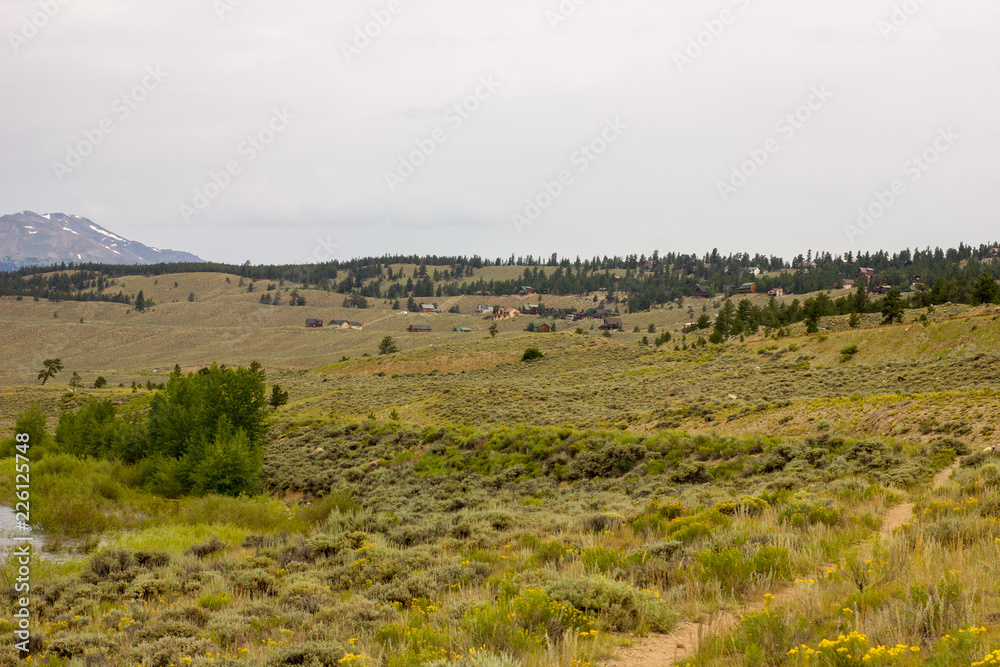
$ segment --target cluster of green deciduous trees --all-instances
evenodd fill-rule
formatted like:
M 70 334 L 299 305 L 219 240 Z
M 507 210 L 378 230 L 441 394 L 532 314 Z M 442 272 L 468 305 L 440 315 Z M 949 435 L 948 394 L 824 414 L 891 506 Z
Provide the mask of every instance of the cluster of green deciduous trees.
M 17 428 L 32 432 L 32 442 L 40 445 L 36 455 L 52 452 L 119 461 L 137 466 L 144 485 L 169 497 L 192 493 L 215 493 L 233 495 L 256 492 L 261 467 L 268 405 L 277 407 L 287 401 L 287 394 L 275 384 L 269 400 L 265 395 L 264 373 L 255 361 L 250 367 L 226 368 L 214 364 L 195 373 L 183 374 L 176 366 L 164 388 L 154 394 L 147 411 L 120 412 L 110 399 L 89 398 L 76 412 L 66 412 L 61 416 L 53 439 L 45 434 L 45 415 L 36 404 L 19 419 Z

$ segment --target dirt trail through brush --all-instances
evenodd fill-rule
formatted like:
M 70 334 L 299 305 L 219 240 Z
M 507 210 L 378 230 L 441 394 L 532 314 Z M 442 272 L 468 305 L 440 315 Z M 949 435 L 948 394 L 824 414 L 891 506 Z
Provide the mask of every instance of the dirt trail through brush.
M 759 602 L 736 611 L 722 610 L 699 622 L 686 621 L 679 623 L 669 634 L 654 634 L 621 651 L 620 657 L 606 663 L 606 667 L 663 667 L 674 665 L 692 655 L 705 637 L 728 633 L 737 622 L 737 613 L 742 614 L 760 611 L 765 606 Z M 904 502 L 889 508 L 884 514 L 879 535 L 885 538 L 896 528 L 912 519 L 914 503 Z M 957 461 L 936 474 L 932 481 L 932 489 L 938 489 L 944 485 L 958 466 Z M 786 603 L 794 597 L 796 590 L 794 586 L 786 586 L 774 594 L 776 604 Z
M 914 502 L 904 502 L 889 509 L 883 518 L 882 526 L 879 532 L 882 537 L 886 538 L 890 536 L 894 530 L 904 523 L 911 521 L 913 517 Z M 937 489 L 942 487 L 948 480 L 959 464 L 956 462 L 937 473 L 934 477 L 932 483 L 932 489 Z

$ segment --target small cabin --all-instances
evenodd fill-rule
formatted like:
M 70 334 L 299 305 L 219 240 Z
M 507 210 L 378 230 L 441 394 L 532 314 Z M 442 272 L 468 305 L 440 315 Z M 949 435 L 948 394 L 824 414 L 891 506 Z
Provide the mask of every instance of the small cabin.
M 430 326 L 425 324 L 412 324 L 408 327 L 407 332 L 414 333 L 425 333 L 433 331 Z
M 305 325 L 308 328 L 323 328 L 323 320 L 308 318 Z

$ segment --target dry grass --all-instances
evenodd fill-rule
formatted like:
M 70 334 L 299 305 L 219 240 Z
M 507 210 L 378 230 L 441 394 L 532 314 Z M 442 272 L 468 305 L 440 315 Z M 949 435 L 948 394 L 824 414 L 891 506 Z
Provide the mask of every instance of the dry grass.
M 273 422 L 264 481 L 283 500 L 190 499 L 173 504 L 111 483 L 128 471 L 94 463 L 85 476 L 57 480 L 101 499 L 68 508 L 99 507 L 115 548 L 169 552 L 170 563 L 139 572 L 123 590 L 84 580 L 87 564 L 40 569 L 47 637 L 82 662 L 81 641 L 116 628 L 105 653 L 111 665 L 151 663 L 155 656 L 135 653 L 169 616 L 231 663 L 361 665 L 342 656 L 358 654 L 390 667 L 426 664 L 432 651 L 482 651 L 470 626 L 487 622 L 490 611 L 540 588 L 553 597 L 518 620 L 531 637 L 513 637 L 507 623 L 486 633 L 491 662 L 460 661 L 460 667 L 594 665 L 640 634 L 667 629 L 672 622 L 713 618 L 721 636 L 705 640 L 693 664 L 784 664 L 792 646 L 821 650 L 820 641 L 856 631 L 872 644 L 918 646 L 908 659 L 913 665 L 934 655 L 934 665 L 969 664 L 997 641 L 994 631 L 969 633 L 999 619 L 997 469 L 993 461 L 970 461 L 945 488 L 929 492 L 930 467 L 943 467 L 950 455 L 927 444 L 948 435 L 976 449 L 993 442 L 1000 405 L 1000 324 L 993 310 L 939 307 L 932 323 L 797 336 L 678 351 L 638 345 L 648 324 L 675 329 L 691 317 L 686 306 L 625 317 L 627 332 L 606 338 L 562 321 L 556 334 L 526 334 L 527 317 L 501 324 L 497 339 L 487 337 L 488 323 L 471 315 L 399 316 L 381 302 L 366 310 L 340 309 L 341 295 L 307 290 L 308 307 L 264 306 L 221 275 L 124 279 L 126 292 L 142 291 L 158 305 L 143 315 L 119 305 L 0 300 L 0 429 L 7 430 L 26 405 L 40 400 L 54 426 L 58 413 L 95 394 L 141 409 L 150 392 L 128 390 L 131 381 L 158 381 L 177 362 L 187 371 L 215 361 L 235 365 L 258 359 L 292 397 Z M 541 628 L 536 621 L 571 598 L 598 633 L 565 632 L 565 617 Z M 912 501 L 918 515 L 880 542 L 873 539 L 892 507 Z M 364 320 L 365 331 L 306 330 L 302 321 L 314 317 Z M 851 437 L 883 436 L 878 463 L 863 467 Z M 41 359 L 59 356 L 66 370 L 43 388 L 33 381 Z M 650 519 L 651 503 L 684 505 L 680 524 Z M 73 369 L 90 385 L 99 373 L 122 388 L 66 390 Z M 468 312 L 479 302 L 521 304 L 525 299 L 435 299 Z M 368 358 L 385 334 L 396 337 L 402 352 Z M 215 535 L 227 546 L 201 558 L 189 549 Z M 429 336 L 402 333 L 411 321 L 433 323 Z M 518 361 L 527 346 L 540 347 L 545 357 L 529 364 Z M 641 461 L 619 461 L 635 446 L 651 448 Z M 515 278 L 517 267 L 493 267 L 494 277 Z M 591 610 L 585 595 L 616 599 Z M 308 647 L 307 656 L 284 655 L 293 646 Z M 851 344 L 859 351 L 845 362 L 840 351 Z M 472 325 L 474 334 L 450 333 L 458 325 Z M 835 317 L 822 324 L 833 331 L 845 324 Z M 543 304 L 574 303 L 544 296 Z

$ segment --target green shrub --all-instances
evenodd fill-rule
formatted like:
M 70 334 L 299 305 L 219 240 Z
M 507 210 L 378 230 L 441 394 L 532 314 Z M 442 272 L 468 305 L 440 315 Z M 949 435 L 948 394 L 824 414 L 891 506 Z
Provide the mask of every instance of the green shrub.
M 544 354 L 538 348 L 534 347 L 528 347 L 524 352 L 521 358 L 521 362 L 527 362 L 532 361 L 543 358 Z
M 968 445 L 964 442 L 956 438 L 950 436 L 946 436 L 932 442 L 930 446 L 930 455 L 935 455 L 940 454 L 949 450 L 960 457 L 970 453 Z
M 226 548 L 226 543 L 218 539 L 217 535 L 212 537 L 210 540 L 201 544 L 193 545 L 188 549 L 187 553 L 195 556 L 200 559 L 206 558 L 210 555 Z
M 703 511 L 693 515 L 683 516 L 668 520 L 656 513 L 641 515 L 632 521 L 632 529 L 638 534 L 655 534 L 667 540 L 674 540 L 686 543 L 711 534 L 716 528 L 730 524 L 732 519 L 713 509 Z
M 788 646 L 795 646 L 806 638 L 806 619 L 797 616 L 794 621 L 778 611 L 769 607 L 760 611 L 747 613 L 742 617 L 733 634 L 733 647 L 737 653 L 744 656 L 748 667 L 777 667 L 788 664 Z
M 826 503 L 815 502 L 805 498 L 796 498 L 789 501 L 787 505 L 782 509 L 778 516 L 779 522 L 788 524 L 795 527 L 804 527 L 820 523 L 833 527 L 842 521 L 842 511 Z
M 29 451 L 33 460 L 38 458 L 38 454 L 51 447 L 52 439 L 48 432 L 47 425 L 47 417 L 40 403 L 36 401 L 30 405 L 28 409 L 21 413 L 16 417 L 13 434 L 27 433 L 29 437 L 28 443 L 31 448 Z M 11 446 L 11 451 L 2 456 L 14 456 L 14 451 Z
M 137 633 L 144 641 L 154 641 L 166 637 L 194 637 L 200 633 L 200 628 L 192 623 L 173 619 L 149 624 Z
M 314 581 L 307 579 L 301 579 L 296 581 L 292 581 L 286 585 L 280 596 L 281 602 L 288 607 L 301 610 L 310 614 L 315 614 L 324 606 L 332 602 L 329 590 L 325 587 Z
M 199 494 L 216 493 L 223 495 L 236 496 L 243 494 L 251 494 L 257 491 L 257 478 L 262 465 L 262 452 L 260 447 L 251 442 L 245 431 L 233 427 L 226 416 L 221 416 L 213 441 L 206 445 L 201 459 L 193 469 L 190 476 L 194 491 Z
M 71 634 L 51 639 L 48 643 L 47 649 L 56 655 L 66 658 L 71 658 L 75 656 L 82 656 L 93 649 L 100 653 L 110 647 L 110 640 L 104 635 L 93 633 L 80 633 L 78 634 Z
M 648 632 L 666 632 L 672 628 L 676 620 L 676 614 L 653 593 L 634 589 L 625 583 L 611 580 L 601 576 L 592 576 L 582 579 L 562 578 L 546 586 L 546 591 L 553 600 L 567 604 L 586 615 L 596 617 L 604 627 L 614 631 L 644 634 Z
M 511 596 L 503 595 L 497 602 L 475 605 L 463 614 L 461 624 L 473 644 L 495 651 L 520 654 L 544 648 L 549 640 L 557 641 L 568 631 L 589 631 L 594 621 L 574 606 L 557 601 L 544 590 L 536 588 L 526 588 Z
M 970 611 L 968 595 L 963 591 L 961 583 L 953 577 L 947 576 L 928 586 L 916 584 L 911 587 L 904 605 L 902 622 L 918 636 L 926 640 L 934 640 L 957 627 L 968 620 Z
M 595 573 L 606 574 L 620 567 L 623 559 L 622 554 L 616 550 L 602 547 L 592 547 L 582 551 L 582 560 L 585 571 L 591 574 Z
M 704 462 L 699 461 L 692 463 L 684 463 L 680 465 L 668 475 L 670 480 L 679 484 L 703 484 L 712 481 L 712 475 L 708 471 Z
M 583 479 L 620 477 L 634 468 L 638 462 L 642 461 L 647 455 L 646 447 L 636 444 L 622 445 L 613 443 L 598 450 L 587 450 L 580 453 L 573 461 L 568 468 L 566 478 L 570 480 Z
M 357 628 L 361 631 L 373 633 L 378 628 L 390 622 L 394 615 L 394 609 L 390 606 L 375 602 L 364 595 L 353 595 L 347 600 L 342 602 L 337 608 L 338 621 L 345 627 Z
M 198 606 L 212 611 L 216 611 L 230 605 L 232 601 L 230 597 L 225 593 L 206 593 L 199 598 L 197 602 Z
M 676 540 L 664 540 L 651 545 L 646 549 L 650 557 L 657 558 L 664 560 L 669 560 L 683 548 L 683 542 Z
M 857 611 L 876 611 L 882 608 L 891 598 L 885 591 L 873 588 L 869 588 L 859 592 L 854 592 L 847 596 L 844 607 Z
M 81 458 L 90 457 L 104 459 L 117 459 L 132 463 L 145 456 L 146 438 L 143 426 L 135 419 L 124 419 L 116 416 L 116 410 L 111 399 L 100 401 L 89 397 L 77 412 L 66 412 L 61 415 L 56 429 L 55 440 L 58 450 Z
M 572 547 L 568 546 L 557 540 L 551 540 L 540 543 L 535 552 L 534 559 L 541 564 L 557 564 L 565 557 L 572 552 Z
M 267 667 L 341 667 L 340 659 L 350 652 L 343 644 L 336 642 L 325 642 L 307 641 L 288 646 L 280 646 L 269 657 L 267 661 Z
M 33 465 L 33 482 L 36 475 L 39 480 L 32 491 L 44 493 L 44 502 L 33 504 L 31 518 L 44 530 L 57 536 L 80 537 L 101 533 L 115 526 L 115 516 L 102 507 L 101 498 L 93 492 L 92 488 L 79 484 L 79 480 L 67 475 L 60 475 L 45 479 L 41 469 L 67 455 L 51 455 Z
M 841 357 L 841 361 L 845 362 L 851 359 L 859 350 L 857 345 L 852 344 L 841 349 L 840 351 Z
M 616 530 L 623 524 L 623 520 L 622 516 L 605 513 L 586 517 L 582 522 L 582 528 L 585 532 L 594 533 L 602 533 Z
M 742 496 L 737 500 L 720 503 L 715 505 L 714 509 L 724 515 L 731 516 L 735 515 L 756 516 L 765 510 L 770 506 L 767 501 L 758 497 Z
M 273 595 L 275 591 L 275 582 L 271 575 L 265 570 L 260 568 L 251 569 L 234 573 L 230 579 L 233 590 L 251 597 L 256 597 Z
M 515 518 L 511 513 L 501 510 L 491 510 L 471 515 L 471 518 L 477 521 L 483 522 L 495 531 L 505 531 L 509 530 L 514 526 Z
M 756 583 L 763 578 L 783 579 L 788 577 L 791 571 L 791 563 L 787 550 L 783 548 L 763 546 L 748 556 L 737 548 L 731 547 L 696 553 L 695 558 L 702 579 L 707 581 L 712 580 L 717 581 L 725 592 L 732 595 L 743 595 L 749 592 Z

